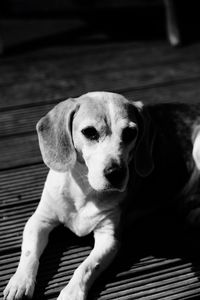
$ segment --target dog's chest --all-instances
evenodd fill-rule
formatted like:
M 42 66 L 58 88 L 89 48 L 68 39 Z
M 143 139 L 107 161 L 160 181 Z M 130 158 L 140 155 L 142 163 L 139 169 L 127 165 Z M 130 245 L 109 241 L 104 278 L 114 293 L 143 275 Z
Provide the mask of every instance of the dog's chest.
M 97 207 L 93 201 L 88 201 L 84 206 L 77 210 L 76 207 L 72 206 L 69 202 L 71 202 L 68 197 L 68 199 L 62 199 L 62 206 L 60 206 L 59 213 L 59 219 L 62 223 L 76 234 L 79 236 L 83 236 L 88 234 L 94 230 L 94 229 L 98 224 L 105 216 L 103 212 Z
M 96 207 L 95 203 L 91 202 L 89 202 L 82 208 L 78 211 L 72 211 L 69 215 L 69 217 L 66 224 L 71 230 L 79 236 L 83 236 L 88 234 L 94 230 L 96 226 L 100 223 L 103 218 L 105 218 L 105 214 Z
M 82 189 L 74 182 L 70 182 L 70 186 L 66 185 L 62 188 L 62 192 L 60 193 L 56 208 L 58 217 L 61 222 L 79 236 L 83 236 L 88 234 L 93 231 L 96 226 L 102 221 L 100 220 L 105 219 L 106 213 L 102 207 L 98 203 L 97 199 L 92 195 L 86 196 Z
M 52 197 L 43 197 L 43 206 L 41 202 L 40 208 L 45 206 L 50 207 L 50 211 L 52 209 L 54 217 L 79 236 L 83 236 L 88 234 L 94 230 L 98 224 L 100 224 L 104 219 L 108 217 L 112 214 L 117 212 L 116 208 L 119 201 L 118 197 L 110 197 L 103 195 L 97 197 L 97 194 L 90 188 L 85 188 L 81 185 L 72 177 L 70 173 L 57 173 L 51 170 L 48 176 L 45 189 L 47 194 Z

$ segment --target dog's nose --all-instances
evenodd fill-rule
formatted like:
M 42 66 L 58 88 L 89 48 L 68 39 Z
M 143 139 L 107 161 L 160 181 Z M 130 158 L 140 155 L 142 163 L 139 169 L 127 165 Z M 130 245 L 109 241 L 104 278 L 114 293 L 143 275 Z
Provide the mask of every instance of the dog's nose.
M 117 163 L 114 162 L 112 163 L 106 167 L 104 171 L 104 175 L 109 182 L 114 186 L 116 186 L 120 185 L 123 181 L 125 176 L 125 171 L 126 173 L 125 167 L 120 165 Z

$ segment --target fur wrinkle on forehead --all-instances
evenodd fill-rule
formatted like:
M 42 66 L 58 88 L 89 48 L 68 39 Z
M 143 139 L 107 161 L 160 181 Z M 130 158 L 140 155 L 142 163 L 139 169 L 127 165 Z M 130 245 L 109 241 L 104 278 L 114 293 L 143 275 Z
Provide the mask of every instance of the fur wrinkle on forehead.
M 130 103 L 127 99 L 120 95 L 112 93 L 105 93 L 107 92 L 98 93 L 93 92 L 82 96 L 79 99 L 80 108 L 76 117 L 77 124 L 83 124 L 83 119 L 86 124 L 90 122 L 96 124 L 96 123 L 104 121 L 109 127 L 118 122 L 123 120 L 125 122 L 129 120 L 135 121 L 134 107 Z
M 87 98 L 83 100 L 85 101 L 81 103 L 80 108 L 76 116 L 76 124 L 81 124 L 86 123 L 86 124 L 91 122 L 95 124 L 96 123 L 100 122 L 103 120 L 107 123 L 108 120 L 107 119 L 109 115 L 108 107 L 107 106 L 105 102 L 94 100 L 89 98 L 88 100 Z
M 115 101 L 110 101 L 108 105 L 109 107 L 109 112 L 111 120 L 112 123 L 116 123 L 119 121 L 124 121 L 125 123 L 130 121 L 135 122 L 136 120 L 135 111 L 134 106 L 127 102 L 119 102 L 118 100 L 117 104 Z

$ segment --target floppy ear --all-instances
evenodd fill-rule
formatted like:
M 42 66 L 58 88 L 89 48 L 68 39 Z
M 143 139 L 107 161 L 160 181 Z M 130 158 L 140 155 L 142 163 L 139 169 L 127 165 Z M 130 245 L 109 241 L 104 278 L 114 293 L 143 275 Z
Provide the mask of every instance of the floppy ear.
M 72 140 L 71 130 L 73 117 L 76 110 L 77 105 L 75 99 L 69 99 L 60 103 L 53 108 L 47 115 L 40 119 L 36 126 L 39 140 L 39 144 L 42 156 L 45 163 L 48 167 L 56 171 L 65 172 L 74 164 L 76 159 L 76 155 Z
M 152 154 L 155 137 L 155 130 L 153 130 L 152 126 L 152 122 L 148 113 L 144 107 L 144 105 L 139 101 L 135 102 L 133 102 L 133 104 L 137 110 L 137 114 L 139 131 L 138 141 L 136 145 L 135 156 L 134 155 L 135 164 L 135 168 L 137 172 L 140 176 L 145 177 L 147 176 L 153 171 L 154 167 L 154 163 Z

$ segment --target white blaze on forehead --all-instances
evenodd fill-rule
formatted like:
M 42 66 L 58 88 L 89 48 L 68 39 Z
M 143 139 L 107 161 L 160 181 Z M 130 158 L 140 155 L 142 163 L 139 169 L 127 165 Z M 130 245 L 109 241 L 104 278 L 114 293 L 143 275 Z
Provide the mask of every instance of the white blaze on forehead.
M 110 120 L 110 122 L 112 125 L 115 121 L 116 112 L 116 108 L 113 103 L 113 101 L 109 101 L 111 102 L 108 102 L 109 114 Z
M 131 128 L 136 127 L 136 123 L 130 120 L 129 114 L 127 108 L 127 106 L 123 104 L 127 103 L 128 102 L 117 101 L 113 100 L 115 101 L 109 101 L 108 104 L 109 115 L 111 127 L 112 131 L 114 132 L 120 129 L 121 130 L 124 128 L 129 127 Z

